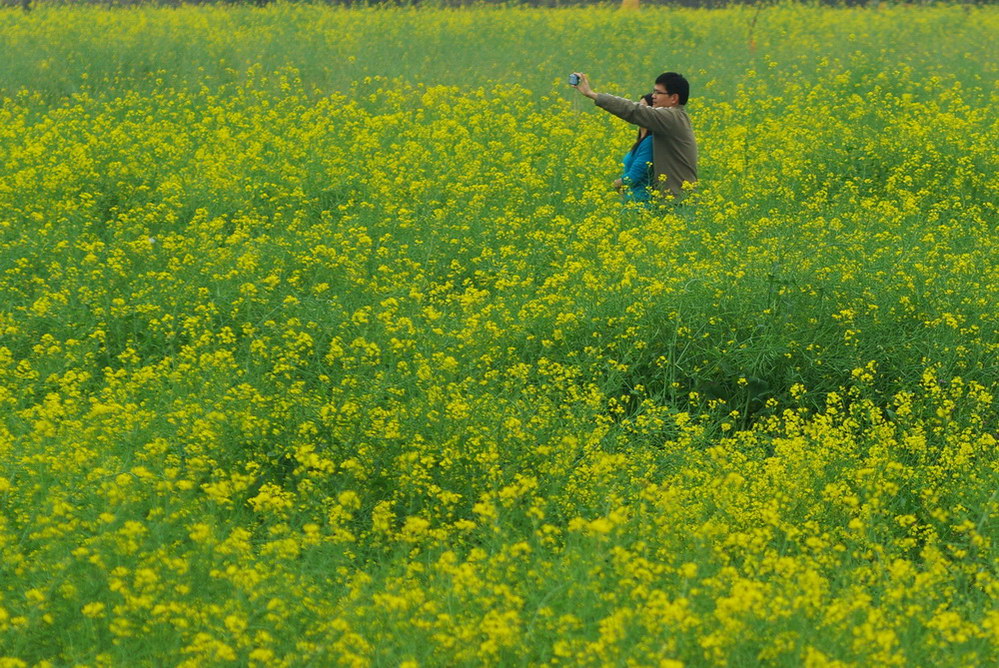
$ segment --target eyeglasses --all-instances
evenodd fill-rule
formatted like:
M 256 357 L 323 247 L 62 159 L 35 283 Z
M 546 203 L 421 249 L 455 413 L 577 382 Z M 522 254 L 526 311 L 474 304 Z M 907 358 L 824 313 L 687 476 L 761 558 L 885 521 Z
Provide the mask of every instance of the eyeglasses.
M 651 92 L 652 95 L 669 95 L 669 93 L 665 91 L 660 91 L 653 89 Z

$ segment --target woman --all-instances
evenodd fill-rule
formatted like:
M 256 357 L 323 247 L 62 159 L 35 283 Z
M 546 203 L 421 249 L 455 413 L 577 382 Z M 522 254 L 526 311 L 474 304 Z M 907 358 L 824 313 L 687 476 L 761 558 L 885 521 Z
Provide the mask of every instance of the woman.
M 651 184 L 653 156 L 653 143 L 652 134 L 645 128 L 639 127 L 637 139 L 623 159 L 624 170 L 622 176 L 614 181 L 615 189 L 624 196 L 625 201 L 646 202 L 651 199 L 649 188 Z M 652 97 L 649 93 L 641 98 L 640 104 L 647 106 L 652 106 Z

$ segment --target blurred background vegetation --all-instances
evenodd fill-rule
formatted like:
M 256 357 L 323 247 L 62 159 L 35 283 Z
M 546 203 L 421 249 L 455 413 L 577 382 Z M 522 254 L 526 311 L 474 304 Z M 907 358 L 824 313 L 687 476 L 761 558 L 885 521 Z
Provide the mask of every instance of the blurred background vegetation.
M 620 3 L 604 0 L 306 0 L 302 2 L 285 0 L 293 4 L 323 4 L 345 6 L 373 6 L 378 5 L 448 7 L 481 6 L 524 6 L 552 8 L 591 5 L 616 5 Z M 0 0 L 0 7 L 19 7 L 26 10 L 41 5 L 59 5 L 90 4 L 117 7 L 139 5 L 221 4 L 226 5 L 249 5 L 262 6 L 273 4 L 275 0 L 33 0 Z M 897 4 L 918 5 L 944 4 L 949 5 L 988 5 L 994 0 L 916 0 L 909 2 L 889 0 L 809 0 L 800 4 L 828 6 L 876 6 Z M 773 0 L 640 0 L 640 5 L 715 8 L 739 5 L 764 6 L 787 3 Z

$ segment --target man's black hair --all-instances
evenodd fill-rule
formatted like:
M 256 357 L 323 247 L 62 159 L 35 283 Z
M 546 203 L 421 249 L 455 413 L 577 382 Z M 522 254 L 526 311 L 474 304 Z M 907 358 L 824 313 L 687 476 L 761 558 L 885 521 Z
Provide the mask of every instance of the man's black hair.
M 678 94 L 678 104 L 683 105 L 687 103 L 689 96 L 689 83 L 683 75 L 675 72 L 665 72 L 656 79 L 655 83 L 664 86 L 668 95 Z

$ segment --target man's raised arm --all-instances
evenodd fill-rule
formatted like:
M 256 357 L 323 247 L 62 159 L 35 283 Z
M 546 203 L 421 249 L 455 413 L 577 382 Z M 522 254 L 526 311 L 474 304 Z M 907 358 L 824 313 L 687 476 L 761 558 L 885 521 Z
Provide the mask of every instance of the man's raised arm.
M 675 116 L 666 108 L 654 108 L 623 98 L 603 93 L 597 93 L 592 90 L 586 74 L 578 73 L 581 81 L 576 87 L 579 92 L 594 101 L 596 105 L 627 122 L 646 128 L 654 133 L 668 134 L 675 126 Z

